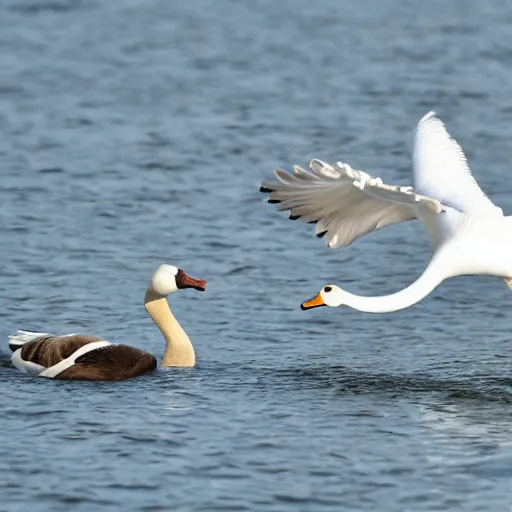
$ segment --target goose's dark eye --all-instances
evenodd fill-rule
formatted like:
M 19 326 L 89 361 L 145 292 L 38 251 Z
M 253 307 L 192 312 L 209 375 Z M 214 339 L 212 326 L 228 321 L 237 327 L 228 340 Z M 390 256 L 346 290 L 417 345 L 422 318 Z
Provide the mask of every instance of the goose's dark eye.
M 327 293 L 332 291 L 332 287 L 331 286 L 328 286 L 324 287 L 324 292 L 326 292 Z

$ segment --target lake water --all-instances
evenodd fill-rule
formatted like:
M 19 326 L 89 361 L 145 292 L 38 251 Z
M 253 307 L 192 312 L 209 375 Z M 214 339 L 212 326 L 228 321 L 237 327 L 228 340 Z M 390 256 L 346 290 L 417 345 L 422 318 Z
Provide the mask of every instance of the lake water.
M 311 226 L 291 222 L 262 201 L 258 182 L 275 168 L 319 158 L 329 161 L 340 159 L 394 183 L 410 185 L 412 129 L 423 114 L 434 107 L 466 151 L 478 182 L 495 202 L 511 213 L 512 101 L 511 3 L 505 1 L 429 2 L 322 0 L 193 0 L 186 2 L 163 0 L 0 0 L 0 333 L 4 363 L 0 368 L 0 511 L 184 511 L 332 512 L 346 511 L 510 511 L 512 507 L 512 295 L 502 280 L 488 277 L 457 278 L 447 282 L 419 305 L 395 314 L 373 316 L 342 308 L 302 312 L 298 305 L 330 281 L 360 294 L 383 294 L 403 288 L 419 276 L 430 256 L 427 236 L 421 225 L 412 223 L 386 228 L 342 250 L 329 250 L 313 236 Z M 144 291 L 153 270 L 165 261 L 209 282 L 205 295 L 188 290 L 170 297 L 171 307 L 197 347 L 198 365 L 192 369 L 168 369 L 123 383 L 70 383 L 30 378 L 8 367 L 7 335 L 19 328 L 57 333 L 86 332 L 140 347 L 162 357 L 164 342 L 143 308 Z

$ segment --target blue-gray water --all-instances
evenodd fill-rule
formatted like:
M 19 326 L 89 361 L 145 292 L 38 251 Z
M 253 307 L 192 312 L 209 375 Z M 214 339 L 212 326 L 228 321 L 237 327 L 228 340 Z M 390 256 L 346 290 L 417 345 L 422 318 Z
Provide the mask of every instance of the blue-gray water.
M 124 383 L 71 383 L 32 379 L 5 365 L 0 368 L 0 511 L 93 511 L 425 511 L 429 510 L 510 512 L 512 504 L 512 295 L 501 279 L 483 277 L 453 279 L 417 306 L 396 314 L 372 316 L 341 308 L 301 312 L 298 305 L 325 284 L 335 282 L 356 293 L 381 294 L 402 288 L 417 278 L 429 257 L 428 239 L 420 224 L 389 227 L 342 250 L 329 250 L 313 236 L 311 226 L 293 223 L 262 202 L 257 183 L 276 167 L 307 163 L 310 158 L 341 159 L 395 183 L 409 184 L 412 129 L 421 116 L 434 107 L 461 143 L 484 190 L 508 212 L 512 211 L 511 159 L 512 155 L 512 51 L 510 46 L 511 4 L 500 0 L 456 2 L 436 1 L 324 0 L 192 1 L 0 0 L 0 336 L 5 357 L 7 335 L 18 328 L 64 333 L 81 331 L 144 348 L 161 357 L 162 337 L 143 310 L 143 295 L 151 272 L 165 261 L 209 281 L 205 295 L 188 290 L 171 297 L 171 306 L 196 346 L 199 361 L 195 369 L 170 369 Z

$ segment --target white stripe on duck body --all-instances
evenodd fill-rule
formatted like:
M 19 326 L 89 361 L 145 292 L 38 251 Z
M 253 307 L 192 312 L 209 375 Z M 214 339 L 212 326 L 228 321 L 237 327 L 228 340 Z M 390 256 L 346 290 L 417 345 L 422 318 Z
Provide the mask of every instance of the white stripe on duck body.
M 424 298 L 444 280 L 459 275 L 488 275 L 502 277 L 512 290 L 512 216 L 505 217 L 501 209 L 493 204 L 476 183 L 461 147 L 448 133 L 443 122 L 431 111 L 420 120 L 415 131 L 413 162 L 413 187 L 390 186 L 362 171 L 352 169 L 348 164 L 340 162 L 333 165 L 317 160 L 312 160 L 309 171 L 295 165 L 294 173 L 276 170 L 277 181 L 263 181 L 260 191 L 270 194 L 269 202 L 277 204 L 277 209 L 290 211 L 290 218 L 316 224 L 316 236 L 328 238 L 328 247 L 339 248 L 347 246 L 359 237 L 391 224 L 417 219 L 426 226 L 434 253 L 423 274 L 407 288 L 389 295 L 370 297 L 355 295 L 333 285 L 324 286 L 317 296 L 301 305 L 302 309 L 324 306 L 335 307 L 345 305 L 364 312 L 380 313 L 396 311 L 411 306 Z
M 62 336 L 24 331 L 20 331 L 9 337 L 9 345 L 13 353 L 11 360 L 15 367 L 27 374 L 56 379 L 112 381 L 129 379 L 156 370 L 157 360 L 152 354 L 131 346 L 111 343 L 99 337 L 82 334 L 71 334 Z M 172 313 L 167 300 L 167 296 L 181 289 L 192 288 L 201 291 L 205 290 L 206 282 L 192 277 L 177 267 L 170 265 L 161 265 L 154 273 L 147 288 L 144 302 L 146 310 L 164 336 L 166 347 L 161 363 L 161 367 L 191 367 L 195 365 L 195 351 L 188 336 Z

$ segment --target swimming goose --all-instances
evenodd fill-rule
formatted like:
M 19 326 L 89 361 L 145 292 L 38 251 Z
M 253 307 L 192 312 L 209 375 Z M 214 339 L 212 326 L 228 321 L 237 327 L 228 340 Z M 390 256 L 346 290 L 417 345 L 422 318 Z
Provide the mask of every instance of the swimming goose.
M 62 336 L 24 331 L 18 331 L 15 335 L 9 336 L 9 345 L 13 353 L 11 360 L 14 366 L 23 372 L 41 377 L 60 379 L 106 381 L 114 381 L 128 379 L 155 370 L 158 362 L 154 356 L 142 350 L 125 345 L 113 344 L 98 337 L 82 334 L 71 334 Z M 189 338 L 171 312 L 166 297 L 180 289 L 191 288 L 201 291 L 205 290 L 206 282 L 187 275 L 183 270 L 171 265 L 161 265 L 154 273 L 145 294 L 145 308 L 164 336 L 166 343 L 166 347 L 161 363 L 162 367 L 189 367 L 195 365 L 195 353 Z
M 324 286 L 316 297 L 302 303 L 301 308 L 306 309 L 323 306 L 335 307 L 345 305 L 364 312 L 380 313 L 396 311 L 409 307 L 424 298 L 444 280 L 453 276 L 485 274 L 504 278 L 508 286 L 512 289 L 512 217 L 505 217 L 501 209 L 495 206 L 482 191 L 473 177 L 462 149 L 447 131 L 443 122 L 431 111 L 421 119 L 415 130 L 413 160 L 413 187 L 390 186 L 362 171 L 353 169 L 348 164 L 340 162 L 330 165 L 319 160 L 312 160 L 309 171 L 295 165 L 293 174 L 279 169 L 275 173 L 278 181 L 263 181 L 260 191 L 271 194 L 267 202 L 277 204 L 278 210 L 289 210 L 292 221 L 299 219 L 316 224 L 317 237 L 327 236 L 327 246 L 335 248 L 345 247 L 361 236 L 391 224 L 418 219 L 426 226 L 431 242 L 433 255 L 423 274 L 411 285 L 400 291 L 389 295 L 370 297 L 354 295 L 334 285 Z

